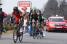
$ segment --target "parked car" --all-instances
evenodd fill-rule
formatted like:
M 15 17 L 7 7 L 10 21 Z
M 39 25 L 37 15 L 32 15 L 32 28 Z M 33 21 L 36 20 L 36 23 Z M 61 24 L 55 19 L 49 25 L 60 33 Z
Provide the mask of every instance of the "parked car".
M 50 16 L 46 22 L 46 30 L 49 31 L 53 31 L 57 30 L 60 31 L 58 30 L 63 31 L 67 31 L 67 24 L 64 19 L 64 17 L 60 16 L 51 16 L 51 18 Z

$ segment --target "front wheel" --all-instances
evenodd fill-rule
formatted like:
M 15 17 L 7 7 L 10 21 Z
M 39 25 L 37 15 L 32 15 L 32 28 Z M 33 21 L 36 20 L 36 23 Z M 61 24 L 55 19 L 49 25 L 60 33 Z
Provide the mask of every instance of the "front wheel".
M 13 39 L 14 43 L 16 43 L 18 38 L 17 37 L 16 33 L 14 31 L 13 33 Z
M 37 38 L 36 37 L 36 33 L 33 33 L 33 39 Z

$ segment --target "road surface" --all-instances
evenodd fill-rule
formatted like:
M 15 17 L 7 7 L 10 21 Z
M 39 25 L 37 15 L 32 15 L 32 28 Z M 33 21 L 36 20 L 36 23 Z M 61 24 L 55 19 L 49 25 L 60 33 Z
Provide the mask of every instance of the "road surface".
M 67 44 L 67 33 L 63 33 L 53 32 L 46 32 L 46 36 L 42 39 L 33 39 L 33 38 L 28 35 L 30 34 L 25 33 L 27 34 L 24 34 L 23 42 L 22 43 L 18 42 L 16 44 L 63 44 Z M 0 39 L 0 44 L 15 44 L 14 42 L 13 41 L 12 37 L 12 33 L 6 34 L 7 33 L 3 34 L 1 40 Z

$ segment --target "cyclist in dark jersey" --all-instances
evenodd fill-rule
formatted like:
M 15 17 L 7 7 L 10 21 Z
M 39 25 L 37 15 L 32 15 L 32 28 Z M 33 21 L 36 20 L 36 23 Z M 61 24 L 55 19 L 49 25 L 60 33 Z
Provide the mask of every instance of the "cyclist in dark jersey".
M 8 15 L 6 13 L 2 11 L 2 8 L 0 8 L 0 38 L 3 30 L 3 19 Z

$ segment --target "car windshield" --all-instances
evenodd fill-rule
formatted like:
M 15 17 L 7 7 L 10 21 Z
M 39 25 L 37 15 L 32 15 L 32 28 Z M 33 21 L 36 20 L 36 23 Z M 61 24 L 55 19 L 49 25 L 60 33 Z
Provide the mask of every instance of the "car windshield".
M 62 18 L 50 18 L 50 20 L 48 21 L 55 22 L 63 22 L 65 20 Z

